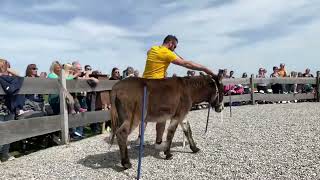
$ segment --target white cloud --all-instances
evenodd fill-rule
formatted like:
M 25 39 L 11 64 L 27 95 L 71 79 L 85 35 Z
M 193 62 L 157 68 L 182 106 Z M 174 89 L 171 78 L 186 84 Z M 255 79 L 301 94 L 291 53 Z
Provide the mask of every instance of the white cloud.
M 136 38 L 142 39 L 152 37 L 164 36 L 170 33 L 177 35 L 180 41 L 177 51 L 186 58 L 208 66 L 216 70 L 220 67 L 234 69 L 239 76 L 244 71 L 251 73 L 256 73 L 256 69 L 261 66 L 265 66 L 270 70 L 272 66 L 285 61 L 289 69 L 302 70 L 307 66 L 320 69 L 318 62 L 319 57 L 317 48 L 320 44 L 317 40 L 317 34 L 320 29 L 320 17 L 318 13 L 320 9 L 320 1 L 312 0 L 297 0 L 293 1 L 285 0 L 261 0 L 257 1 L 247 0 L 239 0 L 219 6 L 206 7 L 204 2 L 194 2 L 186 1 L 161 4 L 161 8 L 173 10 L 174 12 L 155 17 L 151 24 L 145 24 L 144 18 L 150 19 L 151 14 L 147 17 L 145 13 L 149 13 L 159 7 L 149 3 L 133 8 L 136 14 L 130 14 L 138 17 L 138 23 L 132 27 L 139 29 L 139 31 L 129 27 L 121 27 L 104 22 L 77 16 L 69 21 L 52 25 L 11 20 L 5 24 L 5 19 L 0 19 L 0 26 L 2 30 L 0 40 L 4 45 L 0 46 L 1 56 L 11 60 L 12 64 L 23 71 L 27 64 L 34 61 L 39 64 L 41 70 L 46 71 L 49 67 L 50 62 L 55 59 L 61 59 L 65 62 L 76 59 L 80 60 L 83 64 L 89 64 L 107 73 L 115 66 L 122 68 L 132 65 L 142 71 L 145 62 L 146 42 L 136 40 Z M 72 4 L 68 1 L 60 1 L 47 4 L 33 6 L 33 10 L 42 12 L 55 11 L 75 11 L 79 8 L 76 4 Z M 244 38 L 253 36 L 248 30 L 264 31 L 269 30 L 275 30 L 283 27 L 283 33 L 275 37 L 269 37 L 263 32 L 259 32 L 258 36 L 265 36 L 262 41 L 253 42 Z M 187 70 L 171 65 L 169 73 L 177 72 L 183 75 Z M 229 36 L 230 33 L 244 31 L 245 35 Z M 304 22 L 303 17 L 314 18 L 309 22 Z M 299 24 L 292 23 L 302 17 Z M 160 44 L 161 40 L 152 44 Z M 245 44 L 241 43 L 245 40 L 249 42 Z M 277 35 L 277 31 L 273 33 Z
M 38 11 L 36 12 L 41 12 L 56 11 L 61 12 L 65 11 L 66 12 L 76 10 L 77 8 L 78 7 L 73 4 L 72 4 L 68 1 L 53 1 L 46 4 L 35 4 L 27 11 L 31 12 Z

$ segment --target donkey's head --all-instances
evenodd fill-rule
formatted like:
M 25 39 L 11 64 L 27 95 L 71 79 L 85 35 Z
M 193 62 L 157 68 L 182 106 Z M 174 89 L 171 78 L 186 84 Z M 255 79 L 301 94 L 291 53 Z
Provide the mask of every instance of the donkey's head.
M 210 88 L 212 88 L 212 92 L 211 97 L 209 102 L 212 108 L 214 108 L 216 112 L 221 112 L 224 108 L 223 98 L 224 96 L 224 90 L 222 81 L 223 75 L 219 73 L 218 75 L 214 75 L 211 79 Z

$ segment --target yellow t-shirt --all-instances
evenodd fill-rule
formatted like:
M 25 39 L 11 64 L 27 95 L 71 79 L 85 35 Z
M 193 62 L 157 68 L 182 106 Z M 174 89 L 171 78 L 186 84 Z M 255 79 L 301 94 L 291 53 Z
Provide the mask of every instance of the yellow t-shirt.
M 147 56 L 147 58 L 145 68 L 143 75 L 143 78 L 152 79 L 161 79 L 165 77 L 165 74 L 170 63 L 178 58 L 177 55 L 166 47 L 162 46 L 154 46 L 148 51 Z

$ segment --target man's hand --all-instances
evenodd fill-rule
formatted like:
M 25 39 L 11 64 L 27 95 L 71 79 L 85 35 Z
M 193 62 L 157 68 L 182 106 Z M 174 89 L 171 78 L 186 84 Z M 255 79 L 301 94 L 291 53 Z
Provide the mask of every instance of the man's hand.
M 215 75 L 210 69 L 206 68 L 205 67 L 204 72 L 207 74 L 213 76 Z

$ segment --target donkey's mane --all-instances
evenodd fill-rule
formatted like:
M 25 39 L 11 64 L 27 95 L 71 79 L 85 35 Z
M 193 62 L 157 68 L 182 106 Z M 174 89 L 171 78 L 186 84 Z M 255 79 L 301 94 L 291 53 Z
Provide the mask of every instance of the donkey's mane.
M 192 88 L 200 88 L 207 87 L 209 83 L 211 80 L 212 79 L 208 76 L 195 76 L 191 77 L 186 77 L 182 78 L 185 80 L 186 85 Z

